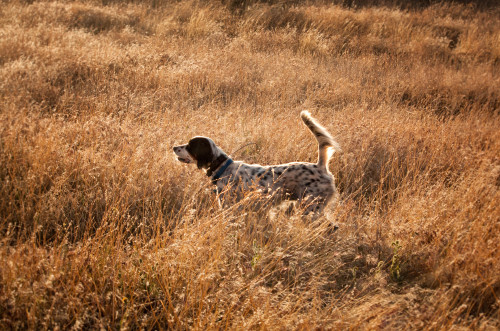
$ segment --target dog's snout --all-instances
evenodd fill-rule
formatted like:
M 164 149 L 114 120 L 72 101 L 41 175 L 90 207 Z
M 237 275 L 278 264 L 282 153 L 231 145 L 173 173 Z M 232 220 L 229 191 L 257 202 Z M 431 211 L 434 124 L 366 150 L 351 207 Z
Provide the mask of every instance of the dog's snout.
M 174 153 L 175 152 L 179 151 L 180 148 L 176 146 L 174 146 L 173 149 Z

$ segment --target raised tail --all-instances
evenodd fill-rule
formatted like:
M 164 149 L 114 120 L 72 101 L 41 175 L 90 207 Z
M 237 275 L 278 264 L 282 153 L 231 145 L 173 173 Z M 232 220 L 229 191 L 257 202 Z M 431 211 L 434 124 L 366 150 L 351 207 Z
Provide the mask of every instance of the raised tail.
M 333 152 L 341 152 L 341 149 L 339 145 L 331 136 L 326 130 L 323 126 L 322 126 L 313 118 L 309 112 L 304 110 L 300 114 L 302 119 L 306 125 L 314 135 L 318 142 L 318 161 L 317 163 L 319 167 L 326 168 L 328 164 L 330 158 Z

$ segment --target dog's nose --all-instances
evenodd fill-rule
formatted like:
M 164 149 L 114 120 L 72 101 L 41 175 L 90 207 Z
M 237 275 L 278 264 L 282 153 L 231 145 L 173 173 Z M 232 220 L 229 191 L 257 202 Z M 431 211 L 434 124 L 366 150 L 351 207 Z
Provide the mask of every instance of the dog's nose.
M 176 152 L 179 148 L 174 146 L 173 149 L 174 152 Z

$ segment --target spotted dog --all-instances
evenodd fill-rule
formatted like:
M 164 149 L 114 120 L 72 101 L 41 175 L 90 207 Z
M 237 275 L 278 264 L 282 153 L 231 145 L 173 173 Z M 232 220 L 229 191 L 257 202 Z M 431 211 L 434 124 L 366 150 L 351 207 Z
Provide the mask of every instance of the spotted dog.
M 247 164 L 241 161 L 234 161 L 209 138 L 198 136 L 191 139 L 187 144 L 173 147 L 173 151 L 181 162 L 188 163 L 195 163 L 199 169 L 206 169 L 206 175 L 210 177 L 220 196 L 225 197 L 229 195 L 237 200 L 241 199 L 247 191 L 255 189 L 276 200 L 281 201 L 285 199 L 298 201 L 304 209 L 304 214 L 315 213 L 320 213 L 336 193 L 336 189 L 333 176 L 327 168 L 330 157 L 336 151 L 341 151 L 340 146 L 331 136 L 311 115 L 308 111 L 302 111 L 300 115 L 305 124 L 318 140 L 318 163 L 293 162 L 285 164 L 264 166 L 256 164 Z

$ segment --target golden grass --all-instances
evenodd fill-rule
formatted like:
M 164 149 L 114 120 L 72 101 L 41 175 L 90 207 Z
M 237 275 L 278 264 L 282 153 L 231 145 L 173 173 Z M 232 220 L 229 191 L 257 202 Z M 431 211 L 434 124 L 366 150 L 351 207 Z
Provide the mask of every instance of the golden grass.
M 318 2 L 297 2 L 293 5 L 252 2 L 143 2 L 98 1 L 32 2 L 3 2 L 0 12 L 0 320 L 1 329 L 139 329 L 193 328 L 266 329 L 497 329 L 500 325 L 500 116 L 500 9 L 445 3 L 402 10 L 395 6 L 350 8 Z M 196 135 L 210 136 L 229 153 L 252 141 L 233 157 L 263 164 L 316 160 L 316 142 L 298 118 L 301 109 L 309 109 L 339 141 L 345 153 L 334 156 L 331 165 L 340 193 L 339 202 L 314 223 L 277 211 L 273 215 L 248 208 L 249 200 L 223 210 L 216 205 L 208 179 L 200 171 L 177 162 L 170 148 Z M 330 233 L 330 222 L 341 225 L 337 232 Z

